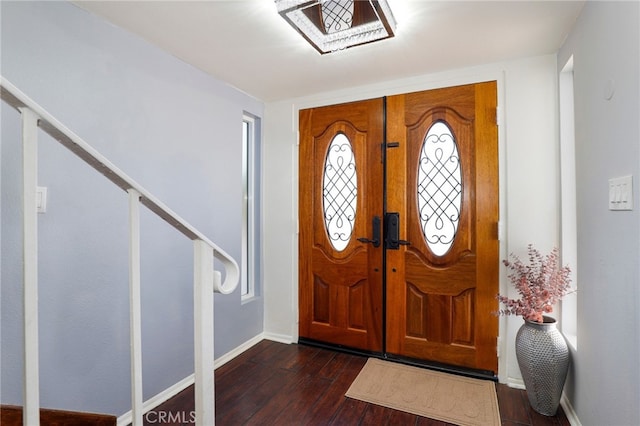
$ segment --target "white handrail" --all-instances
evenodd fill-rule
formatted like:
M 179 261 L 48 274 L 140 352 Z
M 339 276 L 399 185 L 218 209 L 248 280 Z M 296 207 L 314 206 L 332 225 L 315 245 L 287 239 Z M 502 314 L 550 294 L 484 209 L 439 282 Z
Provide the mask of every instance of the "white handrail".
M 223 282 L 213 289 L 216 293 L 228 294 L 234 291 L 238 283 L 239 275 L 239 269 L 235 260 L 223 250 L 151 194 L 134 180 L 123 172 L 81 138 L 61 123 L 6 79 L 0 75 L 1 98 L 16 109 L 26 107 L 33 111 L 38 118 L 40 128 L 74 153 L 99 172 L 125 191 L 133 188 L 141 194 L 140 202 L 191 240 L 202 240 L 214 249 L 214 255 L 225 267 L 226 276 Z
M 195 415 L 196 424 L 210 426 L 215 422 L 214 399 L 213 303 L 212 292 L 228 294 L 234 291 L 239 281 L 239 267 L 233 258 L 153 196 L 140 185 L 124 173 L 82 139 L 62 124 L 7 80 L 0 76 L 0 98 L 18 110 L 22 116 L 23 130 L 24 218 L 24 332 L 25 336 L 24 373 L 24 406 L 23 425 L 39 425 L 39 394 L 37 256 L 37 217 L 35 199 L 37 180 L 37 127 L 39 127 L 91 166 L 129 194 L 130 240 L 130 275 L 132 400 L 133 426 L 142 425 L 142 374 L 141 355 L 139 217 L 138 204 L 142 204 L 194 242 L 194 291 Z M 220 272 L 214 270 L 213 257 L 223 264 L 226 274 L 223 282 Z

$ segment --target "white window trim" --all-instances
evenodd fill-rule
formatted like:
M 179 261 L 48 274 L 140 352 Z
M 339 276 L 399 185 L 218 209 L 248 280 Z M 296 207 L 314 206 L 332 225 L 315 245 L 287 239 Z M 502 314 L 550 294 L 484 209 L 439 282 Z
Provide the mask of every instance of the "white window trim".
M 571 269 L 572 287 L 576 290 L 578 286 L 577 241 L 576 172 L 575 157 L 575 136 L 573 70 L 573 56 L 571 56 L 559 74 L 560 139 L 561 206 L 561 257 L 563 265 L 568 265 Z M 577 350 L 577 294 L 575 292 L 564 297 L 561 303 L 561 331 L 574 350 Z
M 242 178 L 243 184 L 242 223 L 241 288 L 241 299 L 243 303 L 256 298 L 256 283 L 257 259 L 256 241 L 257 223 L 256 219 L 257 209 L 255 193 L 257 181 L 253 175 L 257 172 L 256 161 L 256 154 L 257 134 L 256 129 L 257 121 L 255 117 L 245 113 L 243 117 Z

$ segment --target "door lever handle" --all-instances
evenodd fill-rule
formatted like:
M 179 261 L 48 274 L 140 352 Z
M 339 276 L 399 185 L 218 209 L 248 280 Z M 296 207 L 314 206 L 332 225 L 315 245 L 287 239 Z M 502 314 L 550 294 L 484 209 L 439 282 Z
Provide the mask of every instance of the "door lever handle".
M 399 235 L 400 221 L 399 213 L 395 212 L 386 213 L 385 218 L 385 248 L 397 250 L 402 245 L 406 246 L 412 244 L 408 241 L 399 239 Z
M 379 216 L 374 216 L 372 220 L 372 224 L 373 238 L 369 239 L 364 237 L 357 238 L 357 240 L 363 243 L 371 243 L 375 247 L 379 247 L 380 244 L 381 221 Z
M 379 240 L 373 240 L 363 237 L 359 237 L 361 238 L 357 238 L 358 241 L 364 243 L 372 243 L 374 247 L 378 247 L 380 243 Z

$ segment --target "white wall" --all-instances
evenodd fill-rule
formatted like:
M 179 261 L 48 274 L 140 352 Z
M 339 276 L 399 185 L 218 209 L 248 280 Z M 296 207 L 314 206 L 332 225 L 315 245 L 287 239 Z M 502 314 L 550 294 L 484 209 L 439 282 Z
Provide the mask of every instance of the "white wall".
M 243 110 L 261 118 L 264 105 L 216 80 L 138 38 L 66 2 L 1 2 L 1 74 L 166 204 L 236 258 L 240 260 L 242 203 L 241 128 Z M 43 407 L 122 414 L 130 409 L 127 195 L 41 132 L 39 160 L 39 184 L 49 188 L 48 213 L 39 216 L 40 240 L 40 341 L 41 403 Z M 149 398 L 193 373 L 193 244 L 143 208 L 142 221 L 142 321 L 144 398 Z M 22 404 L 21 249 L 21 159 L 19 114 L 2 102 L 2 182 L 1 403 Z M 215 353 L 217 358 L 263 332 L 262 298 L 241 305 L 239 290 L 228 296 L 215 295 Z
M 269 225 L 265 231 L 265 333 L 283 340 L 297 341 L 297 110 L 303 108 L 481 81 L 497 80 L 501 120 L 499 132 L 500 144 L 500 173 L 501 213 L 504 235 L 501 245 L 501 254 L 503 258 L 510 252 L 523 253 L 528 243 L 533 243 L 542 250 L 547 250 L 558 243 L 558 148 L 556 63 L 555 54 L 389 82 L 337 92 L 268 104 L 266 108 L 265 147 L 265 204 L 264 219 Z M 523 321 L 519 318 L 510 317 L 501 319 L 500 381 L 521 384 L 521 377 L 513 349 L 515 334 Z M 501 292 L 507 292 L 509 288 L 502 270 Z
M 577 258 L 579 281 L 577 323 L 578 350 L 573 352 L 573 364 L 566 391 L 582 423 L 586 425 L 640 425 L 640 304 L 640 201 L 638 188 L 640 184 L 640 2 L 587 2 L 573 30 L 558 55 L 558 72 L 573 54 L 574 76 L 577 199 Z M 634 211 L 608 211 L 608 178 L 633 174 Z M 615 90 L 610 100 L 605 95 L 611 81 Z

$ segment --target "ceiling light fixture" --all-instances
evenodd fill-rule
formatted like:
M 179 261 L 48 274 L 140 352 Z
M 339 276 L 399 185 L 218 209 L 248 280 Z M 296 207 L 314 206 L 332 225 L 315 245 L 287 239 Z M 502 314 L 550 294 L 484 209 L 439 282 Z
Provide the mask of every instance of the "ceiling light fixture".
M 278 13 L 304 37 L 316 50 L 322 54 L 393 37 L 396 23 L 390 8 L 386 0 L 275 0 Z

